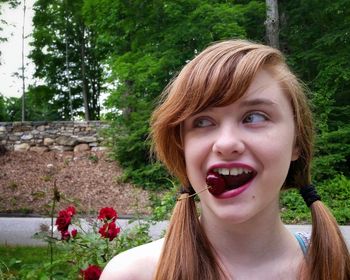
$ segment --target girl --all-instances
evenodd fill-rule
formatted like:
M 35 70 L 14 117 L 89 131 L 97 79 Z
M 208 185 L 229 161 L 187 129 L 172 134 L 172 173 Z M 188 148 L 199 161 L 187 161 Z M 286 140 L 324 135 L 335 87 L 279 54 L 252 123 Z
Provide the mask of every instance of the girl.
M 101 279 L 158 279 L 186 280 L 250 279 L 284 279 L 341 280 L 350 279 L 350 256 L 342 235 L 334 218 L 320 200 L 310 182 L 310 168 L 312 152 L 313 129 L 311 114 L 302 87 L 288 68 L 281 53 L 277 50 L 267 46 L 241 40 L 230 40 L 211 45 L 185 66 L 177 77 L 165 90 L 161 104 L 154 113 L 152 119 L 152 137 L 158 157 L 179 180 L 183 186 L 171 218 L 169 227 L 165 238 L 130 250 L 113 258 L 104 270 Z M 311 211 L 313 224 L 311 238 L 291 234 L 282 223 L 279 212 L 279 191 L 290 187 L 299 188 Z M 200 198 L 200 211 L 197 211 L 194 199 L 195 194 Z

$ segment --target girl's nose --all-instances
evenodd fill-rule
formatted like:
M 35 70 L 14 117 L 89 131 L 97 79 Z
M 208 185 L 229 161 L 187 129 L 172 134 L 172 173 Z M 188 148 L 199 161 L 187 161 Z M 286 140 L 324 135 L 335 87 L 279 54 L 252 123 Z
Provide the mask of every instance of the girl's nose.
M 213 152 L 214 152 L 222 156 L 231 156 L 236 154 L 238 155 L 243 153 L 245 149 L 245 145 L 243 140 L 239 133 L 235 132 L 230 129 L 230 131 L 221 131 L 218 135 L 214 143 L 212 148 Z

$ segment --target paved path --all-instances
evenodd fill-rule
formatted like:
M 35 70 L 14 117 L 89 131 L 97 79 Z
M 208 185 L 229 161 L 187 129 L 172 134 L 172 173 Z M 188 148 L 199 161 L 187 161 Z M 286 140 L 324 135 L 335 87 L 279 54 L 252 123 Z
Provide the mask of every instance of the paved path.
M 32 238 L 34 234 L 41 231 L 41 228 L 50 228 L 51 224 L 51 218 L 27 217 L 10 217 L 12 218 L 4 217 L 0 217 L 0 244 L 15 245 L 43 245 L 47 244 L 41 241 L 42 240 Z M 166 228 L 167 222 L 160 222 L 154 225 L 151 225 L 149 233 L 152 239 L 157 239 L 162 233 Z M 130 224 L 128 219 L 118 219 L 117 221 L 122 230 L 128 229 L 138 222 L 134 222 Z M 81 222 L 83 229 L 86 230 L 90 229 L 91 227 L 86 221 L 82 219 Z
M 46 245 L 42 241 L 31 238 L 35 233 L 40 231 L 41 227 L 50 227 L 51 222 L 49 218 L 24 218 L 20 217 L 16 218 L 0 217 L 0 244 L 15 245 Z M 165 229 L 167 225 L 167 222 L 160 222 L 156 224 L 151 226 L 150 231 L 150 235 L 153 239 L 157 239 Z M 311 232 L 311 225 L 286 225 L 293 232 Z M 350 246 L 350 226 L 340 226 L 348 245 Z M 124 230 L 131 227 L 136 224 L 129 224 L 129 220 L 125 219 L 119 219 L 118 222 L 120 227 Z M 88 229 L 89 227 L 85 220 L 82 220 L 82 224 L 85 229 Z

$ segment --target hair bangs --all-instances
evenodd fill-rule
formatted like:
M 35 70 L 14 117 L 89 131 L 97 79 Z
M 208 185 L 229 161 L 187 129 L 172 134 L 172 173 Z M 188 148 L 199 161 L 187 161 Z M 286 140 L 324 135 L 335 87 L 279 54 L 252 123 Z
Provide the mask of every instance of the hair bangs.
M 185 66 L 170 90 L 170 95 L 177 96 L 178 100 L 177 105 L 178 117 L 172 125 L 177 125 L 182 122 L 190 116 L 200 112 L 210 107 L 220 107 L 228 105 L 236 101 L 244 95 L 259 69 L 269 64 L 274 64 L 276 60 L 280 60 L 279 52 L 273 52 L 269 49 L 245 49 L 239 52 L 236 50 L 224 49 L 220 52 L 213 52 L 207 51 L 198 56 Z

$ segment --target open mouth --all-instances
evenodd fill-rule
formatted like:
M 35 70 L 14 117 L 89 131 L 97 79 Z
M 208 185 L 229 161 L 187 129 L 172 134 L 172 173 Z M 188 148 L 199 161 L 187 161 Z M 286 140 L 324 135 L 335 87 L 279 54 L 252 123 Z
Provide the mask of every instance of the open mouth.
M 253 170 L 245 168 L 215 168 L 209 171 L 206 178 L 206 184 L 211 187 L 208 189 L 211 194 L 215 195 L 219 195 L 223 193 L 240 187 L 244 185 L 250 181 L 256 176 L 257 172 Z

